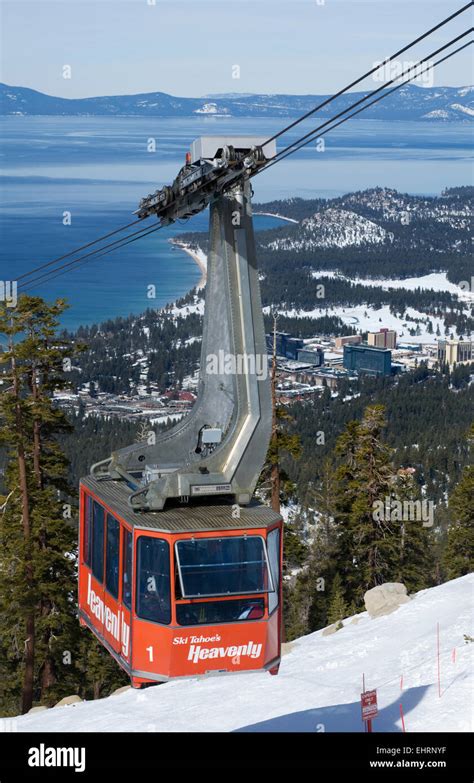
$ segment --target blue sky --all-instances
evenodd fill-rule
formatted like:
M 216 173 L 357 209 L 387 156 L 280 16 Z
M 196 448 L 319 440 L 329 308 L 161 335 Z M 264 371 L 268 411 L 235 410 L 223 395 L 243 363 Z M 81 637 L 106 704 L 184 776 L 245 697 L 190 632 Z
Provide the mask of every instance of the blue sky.
M 98 0 L 0 0 L 2 39 L 1 81 L 11 85 L 31 87 L 50 94 L 69 97 L 160 91 L 183 96 L 196 96 L 225 92 L 300 93 L 331 93 L 463 5 L 463 0 L 154 0 Z M 441 66 L 435 77 L 435 85 L 464 85 L 472 82 L 472 56 L 469 50 Z M 409 61 L 429 52 L 469 26 L 472 21 L 466 13 L 403 58 Z M 70 65 L 72 79 L 63 79 L 63 65 Z M 235 65 L 240 66 L 240 78 L 231 78 Z

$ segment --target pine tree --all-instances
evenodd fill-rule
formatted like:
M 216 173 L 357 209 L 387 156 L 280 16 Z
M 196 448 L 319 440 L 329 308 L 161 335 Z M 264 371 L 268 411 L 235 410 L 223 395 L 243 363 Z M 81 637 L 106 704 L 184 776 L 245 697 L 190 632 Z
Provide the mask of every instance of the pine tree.
M 308 614 L 311 600 L 309 591 L 307 587 L 305 570 L 303 571 L 293 583 L 286 581 L 283 584 L 283 611 L 285 634 L 285 640 L 290 641 L 308 633 Z
M 273 313 L 273 347 L 271 377 L 272 423 L 271 438 L 266 460 L 259 482 L 260 489 L 265 489 L 265 484 L 269 485 L 270 502 L 273 510 L 279 513 L 282 498 L 291 495 L 295 488 L 288 475 L 281 465 L 281 458 L 284 453 L 295 459 L 299 459 L 301 452 L 301 447 L 299 435 L 289 433 L 287 425 L 292 420 L 285 408 L 277 404 L 277 396 L 276 391 L 277 375 L 276 331 L 278 314 Z
M 335 505 L 334 484 L 334 466 L 331 460 L 327 459 L 324 464 L 321 477 L 307 493 L 307 500 L 310 506 L 303 511 L 306 520 L 313 518 L 312 530 L 310 542 L 306 549 L 306 558 L 303 566 L 287 589 L 287 628 L 288 638 L 293 638 L 326 626 L 328 622 L 328 610 L 330 598 L 328 590 L 334 579 L 337 566 L 335 558 L 337 547 L 337 533 L 333 519 Z
M 342 627 L 342 620 L 347 616 L 348 608 L 344 598 L 342 583 L 339 573 L 336 573 L 332 584 L 327 619 L 330 624 L 336 623 L 338 627 Z
M 474 465 L 468 465 L 464 470 L 460 480 L 449 498 L 449 513 L 451 522 L 448 532 L 448 538 L 444 560 L 447 578 L 452 579 L 462 576 L 474 570 Z M 472 425 L 469 433 L 468 440 L 472 447 L 474 439 L 474 425 Z
M 366 408 L 361 422 L 350 422 L 337 442 L 336 453 L 342 462 L 336 472 L 337 486 L 337 499 L 335 521 L 338 532 L 337 569 L 341 576 L 346 601 L 357 606 L 361 605 L 364 592 L 376 585 L 393 579 L 398 559 L 397 536 L 396 526 L 389 520 L 380 520 L 374 512 L 378 503 L 383 502 L 391 494 L 395 471 L 391 463 L 392 450 L 382 441 L 382 433 L 385 423 L 383 406 L 375 405 Z
M 328 591 L 329 585 L 333 582 L 338 564 L 337 559 L 338 534 L 334 521 L 336 504 L 334 474 L 334 465 L 332 460 L 328 458 L 324 463 L 320 479 L 316 487 L 310 495 L 311 506 L 315 508 L 315 528 L 308 561 L 307 587 L 311 599 L 308 610 L 308 632 L 316 630 L 328 624 L 328 610 L 330 598 Z
M 357 575 L 354 565 L 354 538 L 351 520 L 352 508 L 357 496 L 357 451 L 360 435 L 360 423 L 356 420 L 348 422 L 344 431 L 337 440 L 334 452 L 335 458 L 339 463 L 334 473 L 334 491 L 335 495 L 334 508 L 334 524 L 336 539 L 336 546 L 333 557 L 337 565 L 337 570 L 341 577 L 346 598 L 350 601 L 354 599 L 354 585 L 357 579 Z
M 78 667 L 81 672 L 81 684 L 79 691 L 82 697 L 88 699 L 98 699 L 109 695 L 115 689 L 130 683 L 129 677 L 125 673 L 90 631 L 86 630 L 82 636 L 79 648 L 79 656 Z
M 60 492 L 72 494 L 67 485 L 67 465 L 56 440 L 57 434 L 71 429 L 63 413 L 53 405 L 52 390 L 64 387 L 63 359 L 72 356 L 73 349 L 54 337 L 59 317 L 66 305 L 60 300 L 49 306 L 41 298 L 21 296 L 15 309 L 0 308 L 0 331 L 8 337 L 8 349 L 2 354 L 3 380 L 11 385 L 0 396 L 0 443 L 7 449 L 8 461 L 5 477 L 7 497 L 3 505 L 0 526 L 0 641 L 3 673 L 6 677 L 2 695 L 8 710 L 20 701 L 22 713 L 28 711 L 36 699 L 50 702 L 71 689 L 75 674 L 75 663 L 72 654 L 77 642 L 78 632 L 75 614 L 75 532 L 70 519 L 70 505 L 66 504 L 67 514 L 60 499 Z
M 431 527 L 425 527 L 423 521 L 412 515 L 408 519 L 406 514 L 399 523 L 399 559 L 396 580 L 403 583 L 409 592 L 415 592 L 433 585 L 435 572 L 433 533 Z M 410 469 L 399 469 L 394 484 L 394 500 L 414 502 L 421 499 L 421 494 L 417 489 L 414 478 L 414 472 Z
M 389 520 L 379 520 L 374 513 L 377 502 L 384 502 L 390 494 L 394 476 L 394 469 L 391 463 L 392 450 L 382 441 L 382 432 L 385 426 L 384 407 L 379 405 L 366 407 L 360 427 L 355 457 L 355 465 L 356 477 L 352 487 L 356 494 L 351 508 L 350 521 L 353 537 L 356 566 L 355 572 L 357 585 L 355 598 L 362 597 L 362 593 L 375 586 L 391 579 L 398 559 L 397 536 L 396 526 Z
M 290 432 L 288 426 L 292 420 L 290 416 L 283 406 L 277 406 L 274 415 L 275 426 L 267 454 L 265 464 L 259 478 L 258 487 L 261 493 L 270 497 L 272 508 L 279 513 L 281 502 L 290 499 L 295 490 L 295 485 L 282 464 L 282 457 L 288 457 L 297 461 L 301 455 L 301 445 L 299 435 Z

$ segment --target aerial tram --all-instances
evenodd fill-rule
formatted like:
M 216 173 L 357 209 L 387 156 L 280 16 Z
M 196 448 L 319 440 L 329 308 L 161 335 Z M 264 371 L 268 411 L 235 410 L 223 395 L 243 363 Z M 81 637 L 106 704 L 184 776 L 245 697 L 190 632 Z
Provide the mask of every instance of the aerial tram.
M 258 137 L 204 137 L 195 141 L 174 183 L 141 200 L 137 213 L 140 219 L 154 214 L 165 225 L 210 206 L 209 253 L 198 400 L 190 414 L 167 431 L 117 451 L 94 466 L 80 485 L 79 614 L 81 624 L 89 628 L 128 674 L 134 688 L 179 677 L 250 671 L 278 672 L 281 652 L 282 608 L 282 517 L 252 497 L 265 458 L 271 434 L 271 392 L 252 221 L 250 176 L 276 154 L 275 142 L 264 145 Z M 230 373 L 224 356 L 238 358 Z
M 269 508 L 256 503 L 240 509 L 240 518 L 232 518 L 232 505 L 223 503 L 178 505 L 159 512 L 136 512 L 127 504 L 130 492 L 123 481 L 102 481 L 88 477 L 81 482 L 81 533 L 79 599 L 81 624 L 88 626 L 130 677 L 134 687 L 177 677 L 245 671 L 268 671 L 277 674 L 280 658 L 281 616 L 281 518 Z

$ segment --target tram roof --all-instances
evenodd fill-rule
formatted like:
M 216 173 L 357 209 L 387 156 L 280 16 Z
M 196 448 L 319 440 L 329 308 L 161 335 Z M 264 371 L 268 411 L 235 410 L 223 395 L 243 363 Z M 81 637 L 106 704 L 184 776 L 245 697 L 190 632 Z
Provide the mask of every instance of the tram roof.
M 205 506 L 201 499 L 195 502 L 191 499 L 189 505 L 168 505 L 163 511 L 136 512 L 128 505 L 128 497 L 132 493 L 124 481 L 108 479 L 99 480 L 89 476 L 80 480 L 81 484 L 99 498 L 119 517 L 137 529 L 149 529 L 157 531 L 174 533 L 213 531 L 222 530 L 266 528 L 274 524 L 282 518 L 269 507 L 254 501 L 248 506 L 240 508 L 240 517 L 235 520 L 232 516 L 232 501 L 224 502 L 222 498 L 207 498 Z

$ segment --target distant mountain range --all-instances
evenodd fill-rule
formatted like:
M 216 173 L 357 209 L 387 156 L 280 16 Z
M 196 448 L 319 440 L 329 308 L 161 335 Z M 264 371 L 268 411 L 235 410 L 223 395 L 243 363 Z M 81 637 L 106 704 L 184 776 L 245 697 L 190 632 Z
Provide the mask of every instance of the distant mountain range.
M 160 117 L 164 118 L 212 116 L 219 117 L 278 117 L 293 118 L 305 113 L 328 97 L 323 95 L 275 95 L 223 94 L 194 98 L 176 97 L 162 92 L 74 99 L 55 97 L 27 88 L 10 86 L 0 83 L 0 115 L 99 116 L 113 116 Z M 414 85 L 405 85 L 392 95 L 358 115 L 364 119 L 424 121 L 436 120 L 447 121 L 469 120 L 474 118 L 474 87 L 447 87 L 425 88 Z M 332 116 L 363 96 L 364 92 L 345 94 L 317 113 L 319 118 Z

